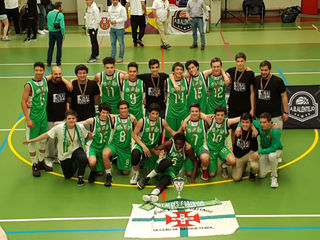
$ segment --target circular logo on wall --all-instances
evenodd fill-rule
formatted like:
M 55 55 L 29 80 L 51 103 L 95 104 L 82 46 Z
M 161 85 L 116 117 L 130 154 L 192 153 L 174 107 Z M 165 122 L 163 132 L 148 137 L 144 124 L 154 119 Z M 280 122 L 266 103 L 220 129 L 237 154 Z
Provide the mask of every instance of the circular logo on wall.
M 292 118 L 301 122 L 304 122 L 318 116 L 318 103 L 316 103 L 315 98 L 309 93 L 305 91 L 299 91 L 294 94 L 290 97 L 289 104 L 289 116 Z
M 100 23 L 100 28 L 103 30 L 108 30 L 110 27 L 110 20 L 106 17 L 102 17 Z

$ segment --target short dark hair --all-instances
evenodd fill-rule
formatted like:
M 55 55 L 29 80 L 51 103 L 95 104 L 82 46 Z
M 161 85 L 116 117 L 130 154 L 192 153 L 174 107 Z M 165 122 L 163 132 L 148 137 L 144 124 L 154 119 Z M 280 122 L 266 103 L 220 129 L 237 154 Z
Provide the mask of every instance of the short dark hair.
M 251 115 L 247 112 L 246 112 L 242 114 L 241 114 L 240 118 L 240 122 L 242 120 L 250 120 L 251 124 L 253 120 L 253 119 Z
M 182 133 L 177 133 L 174 137 L 174 142 L 175 142 L 179 140 L 183 142 L 184 144 L 186 140 L 186 139 L 185 135 Z
M 83 64 L 80 64 L 76 66 L 75 69 L 75 73 L 77 76 L 78 71 L 83 70 L 87 71 L 85 72 L 88 73 L 88 67 L 87 66 Z
M 211 68 L 212 66 L 212 64 L 216 62 L 220 62 L 221 67 L 222 65 L 222 60 L 220 58 L 216 57 L 212 59 L 210 63 Z
M 42 62 L 35 62 L 34 65 L 34 69 L 37 67 L 42 67 L 40 68 L 45 69 L 45 64 Z
M 192 64 L 194 64 L 196 68 L 197 67 L 199 70 L 199 65 L 198 61 L 194 60 L 188 60 L 185 64 L 186 69 L 188 69 L 188 67 Z
M 99 104 L 98 109 L 100 113 L 102 110 L 109 111 L 107 112 L 111 113 L 111 106 L 108 104 L 103 102 Z
M 236 54 L 235 59 L 236 60 L 239 58 L 244 58 L 242 59 L 246 60 L 246 56 L 245 53 L 241 52 L 240 52 Z
M 72 109 L 70 109 L 66 111 L 65 113 L 65 117 L 66 119 L 69 115 L 76 116 L 74 117 L 78 118 L 78 115 L 76 111 Z
M 129 103 L 128 102 L 124 100 L 120 100 L 117 105 L 118 110 L 119 109 L 121 105 L 127 105 L 128 109 L 129 107 Z
M 156 111 L 160 113 L 160 105 L 157 103 L 154 103 L 150 104 L 150 105 L 148 109 L 148 111 L 149 113 L 153 111 Z
M 62 5 L 62 2 L 61 1 L 57 1 L 59 2 L 55 2 L 53 5 L 54 10 L 55 9 L 59 9 Z
M 153 65 L 158 64 L 160 67 L 160 63 L 158 59 L 150 59 L 148 63 L 149 67 L 149 68 Z
M 138 72 L 138 64 L 135 62 L 130 62 L 128 65 L 128 71 L 130 67 L 135 67 Z
M 215 109 L 214 113 L 216 114 L 218 112 L 224 112 L 226 116 L 227 112 L 227 108 L 225 106 L 219 105 L 221 106 L 217 106 Z
M 183 71 L 184 70 L 184 66 L 181 62 L 177 62 L 173 64 L 172 69 L 172 73 L 174 71 L 176 67 L 182 67 Z
M 272 115 L 270 113 L 266 112 L 262 113 L 259 117 L 260 118 L 264 118 L 268 120 L 266 121 L 270 122 L 272 119 Z
M 103 60 L 103 65 L 110 64 L 116 65 L 115 64 L 115 59 L 112 57 L 105 57 Z
M 199 103 L 192 103 L 189 108 L 189 112 L 190 111 L 192 107 L 198 108 L 201 112 L 201 107 Z
M 270 62 L 266 60 L 265 60 L 261 62 L 259 66 L 259 68 L 266 66 L 267 66 L 269 70 L 271 70 L 271 66 L 272 67 Z

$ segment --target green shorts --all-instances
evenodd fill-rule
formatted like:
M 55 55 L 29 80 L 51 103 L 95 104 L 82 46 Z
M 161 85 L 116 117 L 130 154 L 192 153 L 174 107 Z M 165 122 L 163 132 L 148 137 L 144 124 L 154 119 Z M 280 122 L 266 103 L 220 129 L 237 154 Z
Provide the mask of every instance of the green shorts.
M 173 118 L 167 117 L 166 120 L 169 126 L 175 131 L 179 130 L 180 126 L 181 128 L 181 123 L 184 119 L 185 118 L 179 119 L 181 118 Z M 171 136 L 171 134 L 167 131 L 165 131 L 165 136 L 166 138 L 170 138 Z
M 103 172 L 105 169 L 103 163 L 102 155 L 103 151 L 103 148 L 101 149 L 96 148 L 92 146 L 90 146 L 89 149 L 89 157 L 91 156 L 95 156 L 96 158 L 96 171 L 99 172 Z
M 117 156 L 117 166 L 119 170 L 121 170 L 130 171 L 131 167 L 131 149 L 127 149 L 125 150 L 111 143 L 106 146 L 106 148 L 108 148 L 112 151 L 112 155 L 113 157 Z
M 209 155 L 209 151 L 207 146 L 206 145 L 202 145 L 200 148 L 196 149 L 194 149 L 195 156 L 199 159 L 201 154 L 204 153 L 208 153 Z M 185 162 L 184 165 L 185 171 L 188 172 L 192 172 L 193 170 L 193 161 L 188 157 Z
M 171 165 L 170 167 L 165 170 L 165 171 L 158 174 L 157 177 L 159 179 L 161 179 L 162 176 L 167 175 L 172 177 L 172 179 L 176 178 L 179 174 L 179 172 L 177 173 Z M 164 159 L 159 159 L 156 164 L 156 167 L 158 167 L 159 163 Z
M 155 169 L 157 160 L 158 160 L 159 156 L 152 152 L 151 151 L 152 155 L 153 156 L 149 157 L 145 156 L 143 150 L 141 146 L 137 144 L 136 143 L 133 149 L 136 149 L 140 151 L 141 155 L 143 155 L 145 158 L 145 166 L 148 170 L 152 170 Z M 151 150 L 151 148 L 148 149 Z
M 47 132 L 47 118 L 45 118 L 36 120 L 31 119 L 33 123 L 33 128 L 26 127 L 26 139 L 28 140 L 33 139 L 41 135 L 42 134 Z
M 208 169 L 209 173 L 212 173 L 217 171 L 218 158 L 224 163 L 226 162 L 226 158 L 228 154 L 232 153 L 232 151 L 226 146 L 223 147 L 219 150 L 221 151 L 211 151 L 210 149 L 210 161 Z

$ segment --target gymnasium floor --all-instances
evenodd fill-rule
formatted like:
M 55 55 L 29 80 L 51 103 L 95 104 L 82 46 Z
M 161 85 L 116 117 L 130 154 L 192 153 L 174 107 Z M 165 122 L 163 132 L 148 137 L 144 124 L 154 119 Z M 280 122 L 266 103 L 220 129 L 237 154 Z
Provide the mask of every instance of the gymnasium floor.
M 0 99 L 2 112 L 0 122 L 0 224 L 7 233 L 9 239 L 35 240 L 40 239 L 78 240 L 93 239 L 124 239 L 124 232 L 133 203 L 142 203 L 141 196 L 151 191 L 150 187 L 140 191 L 134 187 L 126 187 L 130 178 L 121 176 L 114 170 L 114 186 L 107 188 L 100 184 L 105 178 L 98 178 L 98 183 L 78 187 L 75 180 L 65 180 L 58 176 L 43 172 L 40 178 L 32 177 L 30 165 L 23 161 L 28 160 L 27 146 L 22 145 L 25 134 L 20 104 L 24 84 L 33 76 L 33 64 L 36 60 L 45 62 L 48 42 L 47 36 L 39 35 L 37 40 L 26 43 L 22 42 L 25 36 L 12 36 L 12 42 L 0 42 L 0 72 L 1 90 Z M 196 238 L 197 239 L 317 239 L 320 234 L 320 218 L 318 176 L 320 165 L 319 159 L 320 151 L 318 140 L 319 134 L 318 130 L 309 130 L 284 130 L 282 138 L 284 146 L 283 168 L 279 172 L 279 189 L 270 189 L 270 178 L 249 182 L 246 178 L 238 183 L 230 181 L 223 181 L 219 174 L 207 184 L 186 186 L 181 194 L 184 198 L 199 200 L 218 198 L 220 200 L 231 200 L 236 213 L 240 228 L 234 235 Z M 320 83 L 320 33 L 312 28 L 312 23 L 319 26 L 319 22 L 305 22 L 289 24 L 274 23 L 256 24 L 223 24 L 206 35 L 206 51 L 188 48 L 192 40 L 192 36 L 169 36 L 169 41 L 173 47 L 169 50 L 162 52 L 159 47 L 159 35 L 148 35 L 144 37 L 145 48 L 133 48 L 130 34 L 125 36 L 126 47 L 125 62 L 116 66 L 120 69 L 126 69 L 126 64 L 130 61 L 138 61 L 141 72 L 148 72 L 147 60 L 151 58 L 157 58 L 166 64 L 162 66 L 166 72 L 170 72 L 172 63 L 179 61 L 184 62 L 190 59 L 197 59 L 201 64 L 201 70 L 209 68 L 209 61 L 216 56 L 222 58 L 224 70 L 234 65 L 233 56 L 241 50 L 247 54 L 248 66 L 258 73 L 258 66 L 261 61 L 267 59 L 271 61 L 273 66 L 273 73 L 283 78 L 287 85 L 311 85 Z M 62 68 L 64 76 L 68 79 L 74 78 L 74 68 L 76 64 L 86 63 L 90 54 L 89 38 L 84 35 L 80 27 L 67 27 L 66 39 L 63 46 Z M 110 42 L 108 37 L 99 37 L 101 58 L 110 55 Z M 103 69 L 101 60 L 96 64 L 88 64 L 90 77 Z M 170 187 L 161 198 L 172 199 L 176 197 L 176 192 Z M 54 166 L 57 173 L 61 172 L 59 166 Z M 198 176 L 197 183 L 204 183 Z M 300 25 L 302 29 L 296 27 Z

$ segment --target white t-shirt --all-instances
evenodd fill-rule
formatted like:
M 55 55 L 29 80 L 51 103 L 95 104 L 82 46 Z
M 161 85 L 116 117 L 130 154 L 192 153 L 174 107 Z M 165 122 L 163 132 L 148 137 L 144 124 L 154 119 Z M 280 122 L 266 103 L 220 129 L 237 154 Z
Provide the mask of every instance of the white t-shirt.
M 144 14 L 142 7 L 142 3 L 140 2 L 145 2 L 145 0 L 127 0 L 128 3 L 130 3 L 130 7 L 131 15 L 136 15 L 140 16 Z
M 7 9 L 11 9 L 18 8 L 19 4 L 18 0 L 5 0 L 5 8 Z
M 166 21 L 168 19 L 167 16 L 169 8 L 169 2 L 170 1 L 166 0 L 165 1 L 164 3 L 163 0 L 154 0 L 152 7 L 152 9 L 155 9 L 156 11 L 156 13 L 160 21 Z
M 78 138 L 76 131 L 75 133 L 75 128 L 71 129 L 68 129 L 72 139 L 74 135 L 74 139 L 71 145 L 70 147 L 69 145 L 68 151 L 64 153 L 63 151 L 64 135 L 64 124 L 66 123 L 62 123 L 50 129 L 47 133 L 51 139 L 57 138 L 58 142 L 57 144 L 58 158 L 61 161 L 71 158 L 73 151 L 80 147 L 80 142 Z M 88 136 L 88 132 L 82 124 L 77 123 L 81 130 L 84 138 Z M 71 142 L 70 138 L 67 133 L 67 139 Z

